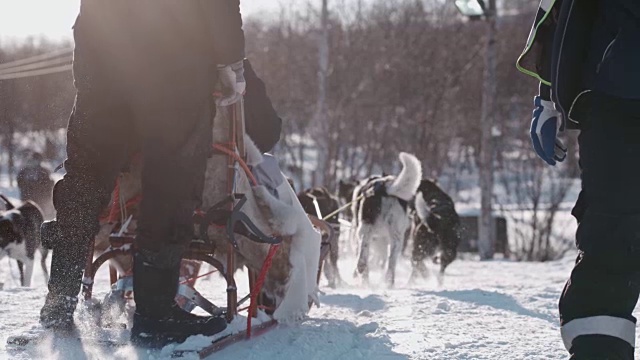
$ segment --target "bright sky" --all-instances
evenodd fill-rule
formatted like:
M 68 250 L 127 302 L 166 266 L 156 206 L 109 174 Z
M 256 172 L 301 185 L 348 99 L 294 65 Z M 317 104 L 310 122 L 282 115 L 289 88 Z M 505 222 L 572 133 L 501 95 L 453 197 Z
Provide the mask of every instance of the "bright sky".
M 22 38 L 31 35 L 43 35 L 55 39 L 59 39 L 71 36 L 71 27 L 74 21 L 79 8 L 79 0 L 0 0 L 0 36 L 2 39 L 13 38 Z
M 79 8 L 80 0 L 0 0 L 0 40 L 19 40 L 25 37 L 43 35 L 52 39 L 71 38 L 71 29 Z M 291 3 L 304 3 L 306 0 L 241 0 L 242 13 L 246 16 L 258 15 L 266 11 L 277 11 L 283 3 L 289 8 Z M 320 2 L 320 0 L 311 0 L 311 2 Z

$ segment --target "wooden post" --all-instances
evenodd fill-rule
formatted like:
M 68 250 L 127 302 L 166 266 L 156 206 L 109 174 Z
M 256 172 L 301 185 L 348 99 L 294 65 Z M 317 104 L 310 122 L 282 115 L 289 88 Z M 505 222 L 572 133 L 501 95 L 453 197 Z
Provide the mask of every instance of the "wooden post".
M 492 133 L 494 124 L 494 112 L 496 92 L 496 46 L 495 42 L 496 20 L 496 7 L 495 0 L 489 0 L 489 5 L 486 13 L 487 33 L 484 71 L 483 76 L 483 85 L 481 119 L 481 140 L 479 162 L 479 179 L 481 194 L 481 210 L 479 218 L 478 247 L 481 260 L 488 260 L 494 257 L 494 238 L 492 210 L 492 201 L 494 182 L 494 146 Z
M 313 175 L 312 182 L 315 187 L 316 184 L 324 184 L 325 171 L 327 171 L 329 164 L 327 151 L 328 149 L 328 137 L 326 133 L 328 117 L 327 114 L 327 81 L 329 70 L 329 37 L 328 0 L 322 0 L 321 17 L 321 31 L 318 46 L 318 93 L 316 109 L 313 123 L 311 125 L 311 130 L 316 144 L 317 162 L 317 173 Z

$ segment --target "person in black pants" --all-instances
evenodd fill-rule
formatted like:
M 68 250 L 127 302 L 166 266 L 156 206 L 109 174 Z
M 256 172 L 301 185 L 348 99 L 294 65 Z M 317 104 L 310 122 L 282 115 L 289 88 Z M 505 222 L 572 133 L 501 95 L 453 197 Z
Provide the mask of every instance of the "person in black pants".
M 628 360 L 634 357 L 636 318 L 632 315 L 640 289 L 640 169 L 637 165 L 640 158 L 640 13 L 640 2 L 631 0 L 542 1 L 526 50 L 517 62 L 520 69 L 541 80 L 540 93 L 536 98 L 531 132 L 534 149 L 541 158 L 551 165 L 563 160 L 567 150 L 557 136 L 566 128 L 580 129 L 579 137 L 582 190 L 573 212 L 579 223 L 576 240 L 579 252 L 574 268 L 561 296 L 559 307 L 562 339 L 573 360 Z
M 192 213 L 201 200 L 206 160 L 211 150 L 212 122 L 215 112 L 213 94 L 217 84 L 221 85 L 222 97 L 217 101 L 221 105 L 230 105 L 239 99 L 246 87 L 243 75 L 244 37 L 238 0 L 194 1 L 154 0 L 83 0 L 74 28 L 75 45 L 73 71 L 77 94 L 67 130 L 67 158 L 64 164 L 67 173 L 54 187 L 54 202 L 57 212 L 57 221 L 43 225 L 43 233 L 55 233 L 49 290 L 39 318 L 43 327 L 61 331 L 74 329 L 73 317 L 83 270 L 91 241 L 98 231 L 98 216 L 108 203 L 118 175 L 134 153 L 141 152 L 143 161 L 142 184 L 143 199 L 140 205 L 134 259 L 134 294 L 136 305 L 131 336 L 133 344 L 152 347 L 161 346 L 169 342 L 179 342 L 194 334 L 212 335 L 226 328 L 224 318 L 195 316 L 180 309 L 175 302 L 181 258 L 192 237 L 193 228 Z

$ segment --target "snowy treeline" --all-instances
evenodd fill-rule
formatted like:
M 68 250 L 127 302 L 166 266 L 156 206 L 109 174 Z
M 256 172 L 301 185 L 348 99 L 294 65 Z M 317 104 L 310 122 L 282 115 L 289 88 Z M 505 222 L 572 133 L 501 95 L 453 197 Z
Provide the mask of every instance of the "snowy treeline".
M 266 84 L 271 98 L 284 121 L 282 142 L 275 150 L 285 169 L 300 187 L 323 185 L 335 190 L 338 180 L 384 172 L 393 173 L 398 171 L 397 156 L 399 151 L 413 152 L 422 160 L 426 176 L 437 178 L 459 204 L 472 208 L 477 204 L 477 163 L 485 24 L 481 21 L 468 21 L 458 14 L 452 1 L 426 0 L 330 1 L 326 33 L 321 28 L 320 0 L 302 8 L 283 8 L 279 16 L 246 19 L 247 55 Z M 576 156 L 572 152 L 566 164 L 550 170 L 532 152 L 528 135 L 533 97 L 537 91 L 536 81 L 518 73 L 514 65 L 527 37 L 537 1 L 507 1 L 501 8 L 497 32 L 498 51 L 497 92 L 495 116 L 496 209 L 517 225 L 518 233 L 511 232 L 511 244 L 518 258 L 547 260 L 558 256 L 567 244 L 567 234 L 552 235 L 557 211 L 566 211 L 575 194 Z M 56 162 L 62 157 L 64 137 L 55 131 L 65 125 L 72 106 L 74 91 L 69 72 L 16 80 L 0 80 L 0 129 L 2 152 L 0 164 L 10 175 L 32 143 Z M 0 44 L 0 63 L 72 46 L 68 44 L 53 44 L 43 40 L 29 40 L 22 44 Z M 319 56 L 321 34 L 328 34 L 328 68 L 326 74 L 326 111 L 317 117 Z M 34 141 L 24 141 L 22 134 L 39 134 Z M 569 140 L 570 150 L 578 150 L 573 136 Z

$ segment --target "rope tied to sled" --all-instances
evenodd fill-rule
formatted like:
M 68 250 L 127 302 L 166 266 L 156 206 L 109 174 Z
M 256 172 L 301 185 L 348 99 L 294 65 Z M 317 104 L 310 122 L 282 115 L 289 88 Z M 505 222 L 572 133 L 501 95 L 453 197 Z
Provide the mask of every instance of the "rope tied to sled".
M 347 208 L 354 203 L 363 199 L 366 195 L 366 193 L 363 193 L 355 199 L 348 203 L 344 205 L 327 215 L 321 218 L 321 220 L 326 221 L 332 217 L 338 214 Z
M 338 214 L 354 203 L 361 200 L 366 197 L 371 197 L 383 190 L 384 188 L 380 182 L 372 184 L 374 185 L 364 190 L 363 193 L 351 201 L 336 210 L 325 216 L 320 219 L 326 221 L 332 217 Z

